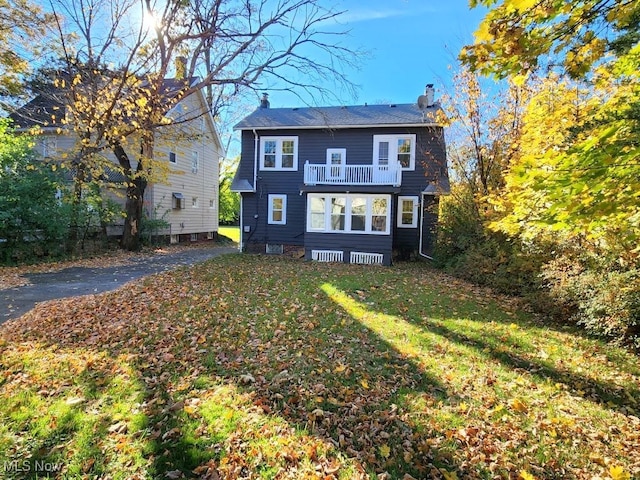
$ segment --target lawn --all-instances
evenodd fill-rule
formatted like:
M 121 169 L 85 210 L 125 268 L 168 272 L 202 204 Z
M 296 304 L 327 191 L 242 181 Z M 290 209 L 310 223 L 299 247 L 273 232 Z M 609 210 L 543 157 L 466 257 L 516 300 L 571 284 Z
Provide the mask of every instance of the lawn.
M 565 328 L 550 325 L 518 308 L 518 303 L 442 275 L 421 263 L 405 263 L 390 267 L 320 264 L 279 257 L 233 254 L 191 268 L 151 277 L 116 292 L 43 304 L 20 319 L 0 326 L 0 463 L 6 478 L 33 477 L 38 473 L 61 478 L 206 478 L 210 479 L 283 478 L 397 478 L 624 479 L 640 475 L 639 358 Z
M 235 226 L 219 226 L 218 231 L 218 235 L 224 236 L 228 238 L 234 242 L 239 243 L 240 239 L 240 232 L 239 227 Z

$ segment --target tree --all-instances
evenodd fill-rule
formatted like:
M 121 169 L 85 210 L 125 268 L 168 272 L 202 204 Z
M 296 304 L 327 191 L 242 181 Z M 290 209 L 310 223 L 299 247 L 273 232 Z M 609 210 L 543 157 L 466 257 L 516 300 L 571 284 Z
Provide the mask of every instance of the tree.
M 220 166 L 219 195 L 219 219 L 221 223 L 232 224 L 238 221 L 240 213 L 240 195 L 236 192 L 231 192 L 231 186 L 240 158 L 236 157 L 233 161 L 223 161 Z
M 49 166 L 35 159 L 32 149 L 32 139 L 26 136 L 16 136 L 8 120 L 2 119 L 0 123 L 0 260 L 4 263 L 9 263 L 33 252 L 37 249 L 42 254 L 47 254 L 49 249 L 59 249 L 64 240 L 68 226 L 66 208 L 56 197 L 62 182 L 61 175 Z
M 549 63 L 562 65 L 575 82 L 565 82 L 562 77 L 552 77 L 529 108 L 525 121 L 527 150 L 509 172 L 507 198 L 511 210 L 504 220 L 496 225 L 506 231 L 531 237 L 544 232 L 584 238 L 596 249 L 614 249 L 624 256 L 634 256 L 640 232 L 640 208 L 637 197 L 640 174 L 640 146 L 637 141 L 640 127 L 640 34 L 637 27 L 640 21 L 640 3 L 620 0 L 612 1 L 549 2 L 545 1 L 508 0 L 488 13 L 477 34 L 477 43 L 462 51 L 462 57 L 474 68 L 500 76 L 536 70 L 540 58 L 547 57 Z
M 51 3 L 56 48 L 63 59 L 63 74 L 57 80 L 57 89 L 66 92 L 66 120 L 78 139 L 78 147 L 69 162 L 81 177 L 88 171 L 104 168 L 104 151 L 111 151 L 127 181 L 125 229 L 121 244 L 126 250 L 138 249 L 144 191 L 149 181 L 162 181 L 162 166 L 153 159 L 154 135 L 157 131 L 194 119 L 172 115 L 172 110 L 179 101 L 199 92 L 207 92 L 214 112 L 232 98 L 247 91 L 269 88 L 296 89 L 328 95 L 336 81 L 349 87 L 339 67 L 354 59 L 351 50 L 339 44 L 340 34 L 329 25 L 340 13 L 323 8 L 320 0 L 245 1 L 241 0 L 201 0 L 193 2 L 130 0 L 114 3 L 104 0 L 59 0 Z M 169 83 L 166 79 L 174 71 L 176 76 Z
M 29 50 L 38 51 L 38 42 L 32 40 L 41 32 L 42 26 L 46 20 L 39 7 L 26 0 L 2 0 L 0 4 L 0 97 L 14 96 L 20 93 L 22 88 L 22 76 L 29 71 L 30 64 L 29 59 Z
M 633 0 L 504 0 L 497 6 L 495 0 L 470 0 L 471 7 L 482 5 L 491 9 L 481 23 L 477 31 L 475 44 L 467 46 L 461 52 L 462 61 L 484 74 L 493 74 L 501 78 L 513 75 L 520 75 L 535 71 L 544 66 L 549 68 L 560 67 L 574 78 L 583 77 L 609 53 L 619 56 L 627 53 L 640 41 L 640 4 Z

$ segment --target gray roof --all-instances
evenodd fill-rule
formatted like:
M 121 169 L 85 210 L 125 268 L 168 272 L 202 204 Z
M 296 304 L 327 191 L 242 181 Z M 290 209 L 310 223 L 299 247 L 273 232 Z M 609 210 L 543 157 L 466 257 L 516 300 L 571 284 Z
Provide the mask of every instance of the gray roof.
M 437 124 L 436 114 L 440 107 L 437 103 L 421 111 L 416 104 L 369 105 L 332 107 L 280 108 L 258 108 L 233 127 L 237 130 L 259 129 L 304 128 L 359 128 L 379 126 L 417 126 Z
M 50 86 L 46 90 L 41 92 L 28 102 L 9 115 L 19 129 L 27 129 L 35 126 L 46 127 L 58 127 L 63 124 L 62 120 L 65 115 L 65 103 L 68 99 L 64 88 Z M 191 77 L 187 79 L 165 78 L 160 87 L 160 94 L 171 100 L 190 85 L 197 81 L 197 77 Z

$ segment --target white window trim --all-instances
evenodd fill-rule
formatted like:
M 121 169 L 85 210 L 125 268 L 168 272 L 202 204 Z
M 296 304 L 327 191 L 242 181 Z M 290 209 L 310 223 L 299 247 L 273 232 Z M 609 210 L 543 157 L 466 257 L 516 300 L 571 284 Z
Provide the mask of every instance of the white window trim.
M 346 148 L 328 148 L 326 151 L 327 176 L 332 179 L 343 179 L 345 175 L 346 165 Z M 341 155 L 342 163 L 338 166 L 332 165 L 331 160 L 332 156 L 335 152 Z M 339 175 L 333 175 L 336 171 L 336 169 L 339 169 Z
M 287 195 L 282 194 L 268 194 L 268 224 L 281 225 L 285 225 L 286 223 Z M 273 207 L 275 199 L 282 199 L 282 220 L 278 221 L 273 218 L 274 209 Z
M 197 197 L 192 197 L 192 208 L 199 208 L 199 198 Z
M 390 235 L 391 211 L 391 195 L 359 194 L 321 194 L 309 193 L 307 199 L 307 224 L 306 231 L 312 233 L 360 234 L 379 235 Z M 335 230 L 331 229 L 331 198 L 346 198 L 345 217 L 345 226 L 344 230 Z M 364 198 L 368 201 L 366 203 L 365 220 L 365 230 L 351 230 L 352 202 L 353 198 Z M 383 231 L 377 231 L 372 229 L 373 207 L 373 199 L 385 199 L 387 203 L 386 220 L 385 224 L 387 228 Z M 312 198 L 325 198 L 324 228 L 312 228 L 311 201 Z
M 373 135 L 373 164 L 377 166 L 378 164 L 378 156 L 379 148 L 378 146 L 380 142 L 389 142 L 389 161 L 391 166 L 393 159 L 399 164 L 398 159 L 397 140 L 407 138 L 411 139 L 411 143 L 410 162 L 409 167 L 401 167 L 401 170 L 406 171 L 411 171 L 415 170 L 416 142 L 416 134 L 395 134 L 393 135 Z
M 417 196 L 398 196 L 397 217 L 397 228 L 417 228 L 418 224 L 418 209 L 419 201 Z M 402 224 L 403 206 L 403 201 L 413 201 L 412 214 L 412 224 Z
M 294 171 L 298 170 L 298 136 L 270 136 L 268 137 L 261 137 L 260 142 L 260 170 L 275 171 L 273 170 Z M 282 145 L 283 141 L 294 141 L 293 161 L 293 165 L 291 168 L 287 167 L 282 167 Z M 265 155 L 265 144 L 269 141 L 276 141 L 276 152 L 275 167 L 265 167 L 264 163 Z

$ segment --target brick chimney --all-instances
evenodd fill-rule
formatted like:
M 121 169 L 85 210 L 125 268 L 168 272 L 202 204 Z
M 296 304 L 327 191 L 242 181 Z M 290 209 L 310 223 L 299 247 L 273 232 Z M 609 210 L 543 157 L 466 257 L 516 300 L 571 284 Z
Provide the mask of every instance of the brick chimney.
M 264 92 L 260 102 L 260 108 L 268 108 L 270 107 L 270 103 L 268 99 L 268 93 Z

